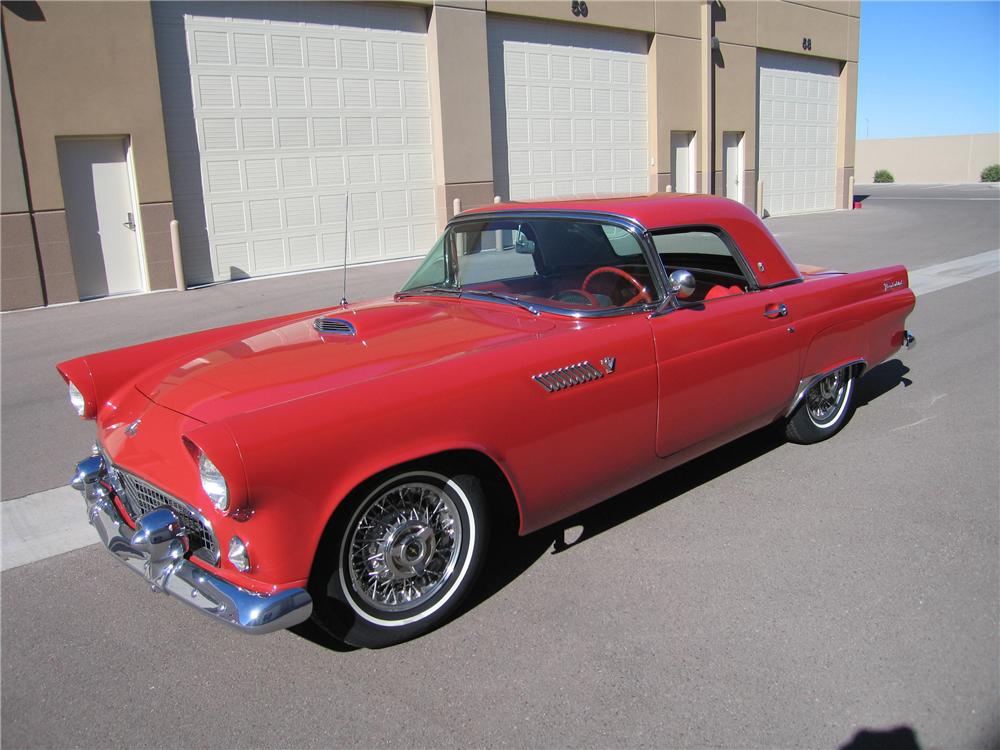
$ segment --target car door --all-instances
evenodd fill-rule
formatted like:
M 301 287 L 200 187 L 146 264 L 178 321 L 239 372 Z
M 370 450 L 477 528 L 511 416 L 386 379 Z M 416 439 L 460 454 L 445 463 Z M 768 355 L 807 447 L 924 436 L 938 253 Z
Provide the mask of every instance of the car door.
M 680 262 L 698 266 L 690 269 L 699 283 L 695 295 L 676 308 L 650 318 L 658 375 L 658 410 L 656 454 L 665 457 L 706 441 L 723 442 L 774 420 L 791 401 L 797 381 L 799 351 L 794 326 L 794 311 L 784 305 L 781 288 L 759 291 L 734 254 L 738 252 L 732 240 L 718 232 L 698 229 L 687 239 L 682 232 L 671 232 L 670 250 L 690 239 L 695 252 L 663 253 L 663 242 L 656 245 L 669 273 Z

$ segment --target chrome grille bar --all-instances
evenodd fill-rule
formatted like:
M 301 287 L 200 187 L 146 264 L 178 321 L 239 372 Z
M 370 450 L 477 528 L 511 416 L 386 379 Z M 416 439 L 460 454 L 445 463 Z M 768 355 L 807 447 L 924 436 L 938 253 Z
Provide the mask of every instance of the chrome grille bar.
M 188 532 L 193 554 L 213 564 L 218 564 L 220 557 L 219 545 L 210 524 L 195 510 L 183 502 L 163 492 L 153 485 L 126 471 L 106 461 L 115 488 L 133 521 L 144 514 L 162 506 L 167 506 L 176 513 Z

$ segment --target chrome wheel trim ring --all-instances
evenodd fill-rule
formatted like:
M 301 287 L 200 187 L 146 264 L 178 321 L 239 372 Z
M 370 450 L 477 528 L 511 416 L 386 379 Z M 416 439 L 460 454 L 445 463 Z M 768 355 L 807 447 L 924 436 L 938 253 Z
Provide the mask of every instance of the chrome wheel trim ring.
M 843 368 L 831 374 L 813 386 L 807 394 L 805 407 L 810 420 L 816 427 L 823 429 L 828 428 L 836 423 L 842 415 L 848 403 L 848 398 L 853 388 L 854 379 L 847 374 L 847 368 Z
M 356 510 L 341 540 L 339 578 L 349 606 L 361 618 L 376 625 L 388 627 L 405 626 L 429 617 L 449 601 L 467 575 L 477 540 L 476 523 L 471 504 L 463 489 L 450 478 L 431 472 L 422 471 L 408 473 L 394 477 L 371 492 Z M 352 574 L 344 572 L 350 565 L 347 555 L 348 546 L 359 527 L 359 520 L 365 511 L 373 506 L 372 499 L 395 489 L 392 485 L 401 486 L 414 483 L 429 486 L 442 496 L 447 497 L 455 510 L 456 526 L 460 538 L 455 540 L 453 547 L 454 563 L 449 565 L 447 573 L 433 592 L 426 592 L 409 606 L 396 610 L 390 610 L 370 604 L 351 583 Z M 426 609 L 406 617 L 406 613 L 425 604 L 433 598 L 433 603 Z M 418 477 L 425 481 L 407 483 L 400 481 L 412 477 Z M 440 485 L 426 483 L 427 478 L 439 479 Z

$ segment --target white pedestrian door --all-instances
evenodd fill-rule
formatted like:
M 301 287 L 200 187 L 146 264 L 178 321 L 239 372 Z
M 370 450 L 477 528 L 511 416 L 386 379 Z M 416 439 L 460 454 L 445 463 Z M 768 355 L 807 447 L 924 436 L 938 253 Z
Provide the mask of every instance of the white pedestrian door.
M 671 150 L 670 154 L 671 162 L 670 166 L 673 191 L 680 193 L 692 193 L 696 192 L 695 177 L 695 165 L 696 159 L 694 138 L 696 134 L 686 131 L 672 131 L 670 139 L 671 145 Z
M 140 291 L 144 286 L 137 241 L 135 215 L 124 140 L 117 138 L 95 139 L 58 139 L 57 150 L 73 261 L 79 296 L 83 299 Z
M 723 167 L 725 183 L 725 197 L 742 202 L 741 190 L 743 165 L 742 160 L 742 132 L 724 132 L 724 162 Z

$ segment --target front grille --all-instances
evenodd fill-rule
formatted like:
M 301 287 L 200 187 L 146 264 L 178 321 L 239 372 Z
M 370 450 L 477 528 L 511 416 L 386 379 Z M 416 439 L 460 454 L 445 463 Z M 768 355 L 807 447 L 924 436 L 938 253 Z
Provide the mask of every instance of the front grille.
M 192 553 L 213 564 L 217 564 L 220 556 L 218 543 L 212 530 L 199 513 L 183 502 L 168 495 L 154 486 L 130 473 L 112 465 L 106 461 L 112 480 L 112 484 L 133 520 L 159 507 L 166 506 L 175 512 L 187 531 L 191 546 Z

